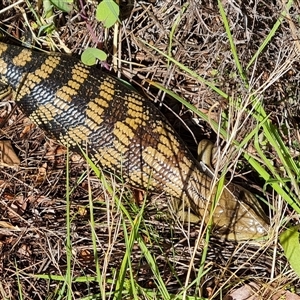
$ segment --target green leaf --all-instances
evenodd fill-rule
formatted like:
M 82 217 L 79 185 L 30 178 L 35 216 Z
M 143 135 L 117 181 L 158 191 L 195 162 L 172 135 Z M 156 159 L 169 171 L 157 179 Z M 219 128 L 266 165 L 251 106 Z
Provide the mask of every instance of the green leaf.
M 88 48 L 82 53 L 81 58 L 82 62 L 87 65 L 90 66 L 95 64 L 96 63 L 96 59 L 99 59 L 100 61 L 104 61 L 107 59 L 107 55 L 104 51 L 94 48 Z
M 109 28 L 113 26 L 118 19 L 119 13 L 119 6 L 112 0 L 104 0 L 97 6 L 96 13 L 96 18 L 97 20 L 102 22 L 104 26 L 104 27 Z
M 74 5 L 74 1 L 72 0 L 50 0 L 51 3 L 60 10 L 64 12 L 70 13 L 69 12 L 72 10 Z
M 289 228 L 280 235 L 279 240 L 284 250 L 285 255 L 296 274 L 300 277 L 300 267 L 299 260 L 300 254 L 299 233 L 299 226 L 294 226 Z

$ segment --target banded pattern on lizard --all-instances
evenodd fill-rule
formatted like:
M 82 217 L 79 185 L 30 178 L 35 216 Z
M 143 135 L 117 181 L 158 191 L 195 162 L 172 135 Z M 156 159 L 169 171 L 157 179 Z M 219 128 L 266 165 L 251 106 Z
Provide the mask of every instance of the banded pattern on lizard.
M 81 154 L 80 148 L 86 149 L 93 162 L 107 172 L 113 173 L 133 187 L 158 192 L 163 192 L 177 199 L 182 207 L 189 206 L 197 217 L 208 222 L 209 214 L 217 189 L 211 186 L 212 179 L 202 172 L 200 165 L 187 148 L 181 139 L 155 105 L 117 79 L 94 67 L 85 66 L 77 58 L 62 54 L 37 52 L 21 47 L 0 43 L 0 79 L 15 91 L 15 101 L 25 114 L 51 137 Z M 227 183 L 214 209 L 213 220 L 214 232 L 229 239 L 242 240 L 259 238 L 267 234 L 268 226 L 267 219 L 255 196 L 245 189 L 233 183 Z

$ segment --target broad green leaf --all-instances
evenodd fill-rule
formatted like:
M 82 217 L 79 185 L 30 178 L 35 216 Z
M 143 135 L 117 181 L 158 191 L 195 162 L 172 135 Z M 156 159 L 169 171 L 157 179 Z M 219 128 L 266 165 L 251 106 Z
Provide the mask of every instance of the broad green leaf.
M 64 12 L 70 13 L 69 12 L 72 10 L 74 5 L 74 1 L 72 0 L 50 0 L 51 3 L 60 10 Z
M 82 62 L 87 65 L 90 66 L 95 64 L 96 63 L 96 59 L 99 59 L 100 61 L 104 61 L 107 59 L 107 55 L 104 51 L 94 48 L 88 48 L 82 53 L 81 58 Z
M 52 17 L 53 15 L 53 5 L 51 1 L 49 0 L 43 0 L 43 17 L 47 19 Z
M 102 22 L 104 26 L 104 27 L 109 28 L 113 26 L 116 22 L 118 20 L 119 12 L 119 6 L 112 0 L 103 0 L 97 7 L 96 14 L 96 18 L 97 20 Z
M 300 277 L 300 259 L 299 261 L 300 255 L 299 233 L 299 226 L 294 226 L 289 228 L 282 233 L 279 238 L 280 243 L 282 246 L 284 250 L 285 255 L 296 274 Z

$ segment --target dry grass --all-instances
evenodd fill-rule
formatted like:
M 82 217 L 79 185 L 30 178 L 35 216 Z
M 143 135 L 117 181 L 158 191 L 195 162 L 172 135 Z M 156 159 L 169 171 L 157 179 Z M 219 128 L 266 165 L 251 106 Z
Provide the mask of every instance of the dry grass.
M 111 298 L 120 278 L 120 268 L 129 250 L 131 267 L 124 271 L 123 298 L 162 299 L 159 280 L 148 261 L 151 253 L 160 276 L 168 292 L 182 299 L 186 296 L 220 297 L 245 282 L 255 282 L 259 288 L 258 293 L 264 299 L 285 288 L 300 288 L 299 280 L 291 270 L 274 238 L 260 246 L 219 241 L 215 236 L 211 238 L 204 267 L 206 274 L 198 274 L 204 243 L 199 237 L 199 227 L 192 225 L 183 227 L 169 216 L 166 197 L 159 195 L 150 195 L 141 220 L 139 213 L 142 205 L 134 203 L 131 191 L 111 180 L 112 194 L 108 193 L 83 160 L 74 155 L 70 159 L 69 183 L 71 192 L 66 192 L 66 150 L 47 139 L 39 129 L 31 125 L 18 109 L 6 120 L 7 106 L 0 111 L 0 119 L 6 121 L 0 132 L 0 137 L 12 140 L 21 160 L 20 169 L 0 168 L 0 222 L 0 246 L 0 299 L 63 299 L 69 292 L 70 298 L 79 299 L 93 295 L 98 299 Z M 155 101 L 161 103 L 162 110 L 194 153 L 196 148 L 196 142 L 203 137 L 216 140 L 226 153 L 216 157 L 218 167 L 230 166 L 235 181 L 247 182 L 246 186 L 265 198 L 277 209 L 278 214 L 270 213 L 275 230 L 280 231 L 286 219 L 298 222 L 297 214 L 269 188 L 263 190 L 264 183 L 240 158 L 241 151 L 237 151 L 230 141 L 235 139 L 241 142 L 257 125 L 257 121 L 246 110 L 253 99 L 252 92 L 263 103 L 270 119 L 280 132 L 291 153 L 299 155 L 298 123 L 300 114 L 298 105 L 300 73 L 299 56 L 299 6 L 295 4 L 268 45 L 253 64 L 246 66 L 266 38 L 282 10 L 282 1 L 274 1 L 240 5 L 231 1 L 223 1 L 240 61 L 249 79 L 250 88 L 246 88 L 239 76 L 217 4 L 213 1 L 191 1 L 184 11 L 182 1 L 137 2 L 132 6 L 122 1 L 122 26 L 118 29 L 106 31 L 94 20 L 95 4 L 86 1 L 84 14 L 75 11 L 68 15 L 55 10 L 54 22 L 56 26 L 46 33 L 38 34 L 40 26 L 36 18 L 24 1 L 17 2 L 5 0 L 0 7 L 0 11 L 12 4 L 10 8 L 0 13 L 0 27 L 7 33 L 31 43 L 33 39 L 38 47 L 59 51 L 69 51 L 78 54 L 84 47 L 97 45 L 117 57 L 119 73 Z M 158 82 L 190 102 L 212 119 L 224 124 L 230 134 L 228 141 L 222 141 L 206 122 L 199 120 L 197 126 L 192 119 L 195 115 L 162 92 L 149 85 L 147 80 Z M 242 99 L 245 111 L 237 110 L 234 104 L 229 102 L 145 44 L 144 41 L 172 57 L 218 87 L 234 99 Z M 263 148 L 265 154 L 274 160 L 275 167 L 280 167 L 280 162 L 273 148 L 267 144 Z M 68 288 L 64 277 L 68 269 L 68 257 L 71 257 L 71 276 L 78 279 Z M 35 1 L 31 1 L 43 25 L 52 20 L 42 17 L 42 7 L 38 8 Z M 67 228 L 71 231 L 72 253 L 66 248 Z M 66 219 L 66 194 L 70 195 L 70 220 Z M 114 33 L 118 38 L 116 54 L 113 49 Z M 128 251 L 130 233 L 136 238 Z M 252 142 L 245 150 L 255 152 Z M 95 264 L 95 258 L 100 266 L 100 277 Z M 143 242 L 150 252 L 145 254 Z M 132 221 L 140 222 L 137 229 Z M 174 35 L 169 34 L 174 27 Z M 226 114 L 227 120 L 220 118 Z M 93 245 L 93 232 L 96 239 Z M 121 206 L 116 199 L 121 199 Z

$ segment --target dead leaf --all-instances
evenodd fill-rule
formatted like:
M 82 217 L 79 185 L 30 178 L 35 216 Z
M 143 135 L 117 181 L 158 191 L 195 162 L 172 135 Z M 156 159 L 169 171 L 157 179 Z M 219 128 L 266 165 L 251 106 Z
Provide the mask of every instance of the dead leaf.
M 17 226 L 13 226 L 11 223 L 4 221 L 0 221 L 0 227 L 3 228 L 4 228 L 16 231 L 20 231 L 20 230 Z
M 259 288 L 255 283 L 251 282 L 250 284 L 246 284 L 237 289 L 233 290 L 229 295 L 226 295 L 224 299 L 229 300 L 229 299 L 236 300 L 260 300 L 260 298 L 258 294 L 255 292 L 259 290 Z
M 137 205 L 141 205 L 143 203 L 144 199 L 144 192 L 140 190 L 136 189 L 134 189 L 133 192 L 135 202 Z
M 296 295 L 297 294 L 292 293 L 289 291 L 282 291 L 284 292 L 280 292 L 276 294 L 276 295 L 272 297 L 272 300 L 283 300 L 281 299 L 288 300 L 300 300 L 300 296 Z
M 18 214 L 19 216 L 23 215 L 27 207 L 27 199 L 23 196 L 25 195 L 20 194 L 18 195 L 16 195 L 13 199 L 13 201 L 10 206 L 12 210 Z M 8 215 L 13 219 L 15 216 L 15 214 L 10 214 L 12 213 L 8 212 Z
M 282 291 L 276 292 L 275 296 L 274 293 L 274 288 L 271 286 L 263 289 L 263 299 L 262 297 L 262 292 L 261 288 L 253 282 L 251 282 L 251 283 L 243 285 L 243 286 L 237 289 L 236 289 L 229 294 L 225 296 L 224 300 L 258 300 L 265 299 L 280 300 L 284 299 L 285 300 L 300 300 L 300 297 L 288 291 Z
M 18 250 L 17 252 L 22 256 L 24 257 L 28 257 L 28 258 L 32 255 L 32 251 L 31 251 L 29 246 L 25 244 L 22 244 Z
M 11 141 L 7 140 L 1 140 L 0 143 L 0 164 L 1 166 L 16 167 L 20 165 L 20 160 L 16 154 L 11 143 Z

